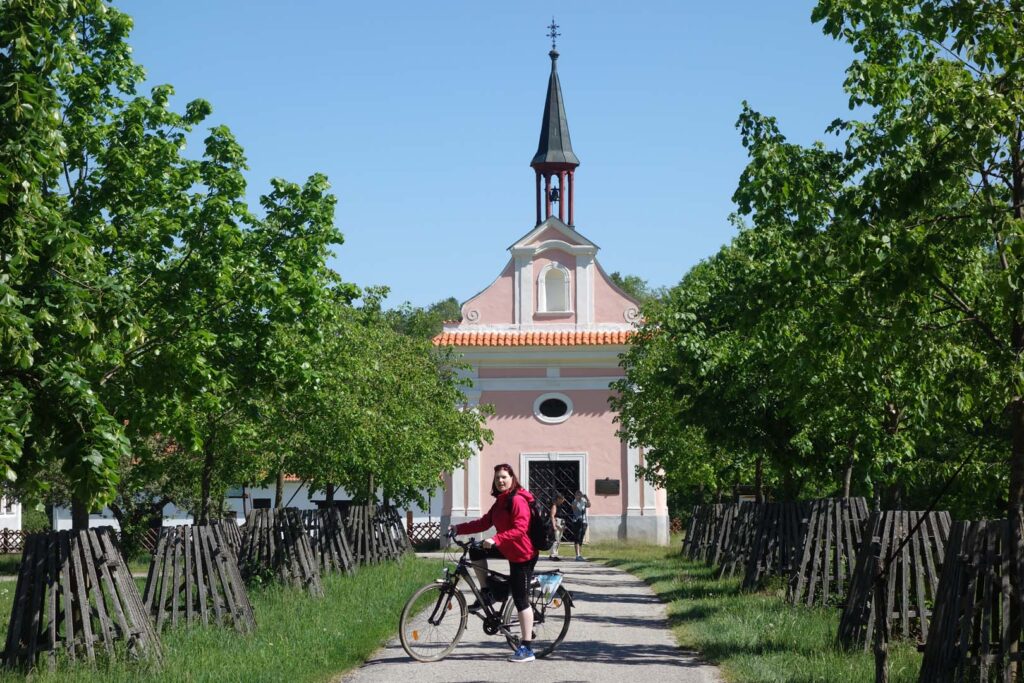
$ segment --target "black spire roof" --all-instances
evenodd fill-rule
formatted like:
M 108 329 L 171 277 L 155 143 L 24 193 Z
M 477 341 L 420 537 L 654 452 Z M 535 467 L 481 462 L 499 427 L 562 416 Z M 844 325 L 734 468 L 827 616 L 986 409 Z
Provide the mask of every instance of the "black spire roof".
M 531 166 L 548 163 L 565 164 L 577 167 L 580 162 L 572 150 L 570 137 L 556 65 L 559 53 L 553 48 L 549 54 L 552 62 L 539 142 L 537 151 L 531 162 Z

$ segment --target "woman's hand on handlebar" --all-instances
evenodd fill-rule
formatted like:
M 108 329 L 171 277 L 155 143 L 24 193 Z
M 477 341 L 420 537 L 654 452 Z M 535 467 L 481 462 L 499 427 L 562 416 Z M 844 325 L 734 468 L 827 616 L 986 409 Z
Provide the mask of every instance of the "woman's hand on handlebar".
M 457 534 L 454 532 L 454 528 L 450 528 L 447 534 L 447 538 L 451 540 L 456 545 L 463 549 L 482 548 L 490 547 L 476 540 L 477 539 L 470 538 L 465 541 L 461 541 L 457 538 Z

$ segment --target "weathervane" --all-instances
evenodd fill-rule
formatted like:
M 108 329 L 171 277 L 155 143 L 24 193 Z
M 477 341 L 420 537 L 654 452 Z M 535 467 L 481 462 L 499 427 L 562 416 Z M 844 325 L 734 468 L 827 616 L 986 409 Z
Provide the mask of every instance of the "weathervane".
M 552 42 L 552 50 L 555 51 L 556 49 L 556 40 L 561 34 L 556 30 L 560 27 L 555 23 L 555 19 L 556 18 L 552 17 L 552 21 L 550 25 L 546 27 L 550 30 L 546 35 L 551 38 Z

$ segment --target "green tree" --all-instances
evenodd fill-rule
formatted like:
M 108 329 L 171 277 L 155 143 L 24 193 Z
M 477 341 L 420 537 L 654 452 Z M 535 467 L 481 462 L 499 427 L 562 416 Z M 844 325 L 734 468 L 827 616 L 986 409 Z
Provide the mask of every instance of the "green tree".
M 617 271 L 610 273 L 609 277 L 615 285 L 627 294 L 642 304 L 652 299 L 656 299 L 665 295 L 667 290 L 664 288 L 651 288 L 647 280 L 637 275 L 624 275 Z
M 0 109 L 0 170 L 5 201 L 0 203 L 0 250 L 10 258 L 0 259 L 0 383 L 0 456 L 26 498 L 39 497 L 55 464 L 71 489 L 78 525 L 89 508 L 112 499 L 125 463 L 134 463 L 154 434 L 173 438 L 185 453 L 201 453 L 207 459 L 203 475 L 208 501 L 217 449 L 233 439 L 229 431 L 257 394 L 275 390 L 303 372 L 301 357 L 274 348 L 275 330 L 287 326 L 315 337 L 316 309 L 330 288 L 350 298 L 357 292 L 325 268 L 328 246 L 342 241 L 333 223 L 334 199 L 323 176 L 314 175 L 302 186 L 275 179 L 272 192 L 261 199 L 264 216 L 255 217 L 244 203 L 244 153 L 226 127 L 212 128 L 199 161 L 182 156 L 186 134 L 209 114 L 210 106 L 201 99 L 186 105 L 182 114 L 169 110 L 170 86 L 157 86 L 147 98 L 134 92 L 144 73 L 129 57 L 130 18 L 99 2 L 11 2 L 0 17 L 0 52 L 12 56 L 0 63 L 0 83 L 11 96 Z
M 445 322 L 453 321 L 457 322 L 461 320 L 461 307 L 457 299 L 450 297 L 434 303 L 426 307 L 413 307 L 409 302 L 405 302 L 395 309 L 387 311 L 384 316 L 390 326 L 397 331 L 407 335 L 423 339 L 430 339 L 441 331 Z
M 263 480 L 288 472 L 298 476 L 332 500 L 335 486 L 340 486 L 359 500 L 377 500 L 379 490 L 392 502 L 423 501 L 422 493 L 439 486 L 441 474 L 456 467 L 470 456 L 473 449 L 491 441 L 491 432 L 484 427 L 488 409 L 466 410 L 461 389 L 467 384 L 449 350 L 434 348 L 427 339 L 396 332 L 376 299 L 379 289 L 363 294 L 368 303 L 362 310 L 339 304 L 324 322 L 322 338 L 308 358 L 311 364 L 309 380 L 291 391 L 280 393 L 263 402 L 259 422 L 253 426 L 253 439 L 277 456 Z
M 941 310 L 954 318 L 941 330 L 919 325 L 912 333 L 959 332 L 964 344 L 979 352 L 988 371 L 977 384 L 962 380 L 979 421 L 1009 435 L 1009 516 L 1020 519 L 1024 495 L 1024 374 L 1020 370 L 1024 339 L 1024 250 L 1024 146 L 1022 140 L 1024 77 L 1019 68 L 1024 42 L 1022 3 L 847 1 L 820 2 L 813 15 L 827 34 L 850 44 L 858 55 L 847 71 L 846 87 L 853 105 L 865 105 L 871 115 L 863 121 L 837 121 L 833 128 L 846 137 L 844 154 L 858 183 L 845 191 L 838 205 L 836 224 L 851 272 L 856 273 L 867 296 L 909 319 L 920 320 L 920 310 Z

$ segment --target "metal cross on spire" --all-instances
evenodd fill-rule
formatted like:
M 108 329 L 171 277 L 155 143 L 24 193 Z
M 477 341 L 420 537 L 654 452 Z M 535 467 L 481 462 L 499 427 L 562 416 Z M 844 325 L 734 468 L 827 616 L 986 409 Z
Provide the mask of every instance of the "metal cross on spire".
M 561 34 L 557 30 L 560 26 L 554 22 L 556 18 L 552 17 L 552 21 L 550 25 L 546 27 L 550 30 L 546 35 L 551 38 L 552 42 L 552 51 L 556 50 L 556 40 Z

